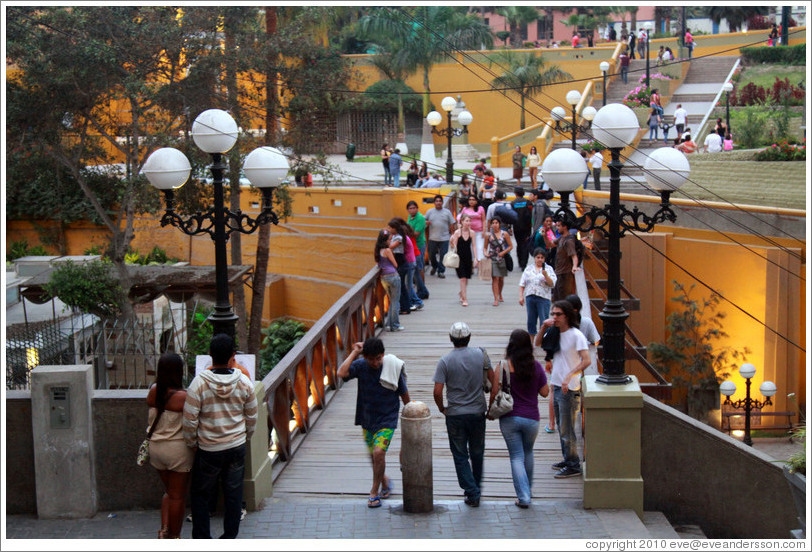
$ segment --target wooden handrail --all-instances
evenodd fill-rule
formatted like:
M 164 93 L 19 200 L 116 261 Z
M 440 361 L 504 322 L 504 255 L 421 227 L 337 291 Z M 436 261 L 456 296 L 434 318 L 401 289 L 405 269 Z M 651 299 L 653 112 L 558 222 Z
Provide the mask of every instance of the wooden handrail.
M 273 478 L 276 479 L 302 442 L 314 422 L 342 384 L 337 375 L 338 368 L 349 353 L 353 344 L 373 336 L 382 325 L 388 308 L 385 292 L 380 282 L 378 267 L 374 267 L 338 300 L 279 362 L 262 381 L 265 387 L 268 406 L 268 426 L 276 433 L 269 444 L 269 449 L 273 454 Z

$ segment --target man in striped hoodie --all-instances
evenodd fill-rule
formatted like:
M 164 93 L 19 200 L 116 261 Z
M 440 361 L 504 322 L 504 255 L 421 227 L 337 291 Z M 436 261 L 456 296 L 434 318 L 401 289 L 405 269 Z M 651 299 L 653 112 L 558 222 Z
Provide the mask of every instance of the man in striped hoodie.
M 188 389 L 184 410 L 183 433 L 186 444 L 193 448 L 197 447 L 192 475 L 191 500 L 193 527 L 192 538 L 211 538 L 210 529 L 209 501 L 216 491 L 218 479 L 222 476 L 224 503 L 224 531 L 221 538 L 236 538 L 239 530 L 242 500 L 246 444 L 253 434 L 257 417 L 257 403 L 252 381 L 239 370 L 231 367 L 235 351 L 233 339 L 224 333 L 213 336 L 210 346 L 212 369 L 203 371 L 195 377 Z

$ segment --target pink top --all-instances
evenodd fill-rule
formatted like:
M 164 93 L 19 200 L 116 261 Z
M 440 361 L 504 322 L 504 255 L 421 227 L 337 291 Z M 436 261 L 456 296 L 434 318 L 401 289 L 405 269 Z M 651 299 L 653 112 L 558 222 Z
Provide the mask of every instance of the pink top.
M 465 206 L 462 210 L 458 216 L 458 222 L 462 223 L 461 222 L 462 215 L 469 215 L 471 218 L 471 230 L 475 232 L 482 232 L 483 228 L 482 217 L 485 212 L 484 208 L 482 206 L 478 206 L 476 210 L 469 208 L 471 207 Z
M 407 263 L 416 263 L 416 258 L 412 242 L 408 237 L 404 242 L 404 253 Z
M 728 151 L 732 150 L 733 148 L 733 143 L 732 139 L 725 139 L 723 142 L 723 150 Z

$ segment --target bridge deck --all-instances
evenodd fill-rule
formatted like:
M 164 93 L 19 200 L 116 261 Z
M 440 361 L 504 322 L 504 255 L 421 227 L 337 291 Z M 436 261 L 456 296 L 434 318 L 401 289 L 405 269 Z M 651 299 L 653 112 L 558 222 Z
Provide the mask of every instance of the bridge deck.
M 444 418 L 437 410 L 432 397 L 434 369 L 439 358 L 452 348 L 447 334 L 451 324 L 458 320 L 465 320 L 472 329 L 471 345 L 486 347 L 493 361 L 502 358 L 509 334 L 514 328 L 526 328 L 525 309 L 518 304 L 518 265 L 505 281 L 504 303 L 494 308 L 490 283 L 474 279 L 469 282 L 469 307 L 462 307 L 458 300 L 459 282 L 453 270 L 448 271 L 446 280 L 426 275 L 431 296 L 422 310 L 400 318 L 405 331 L 381 334 L 387 350 L 405 361 L 411 398 L 428 404 L 432 411 L 432 434 L 434 485 L 434 496 L 438 499 L 462 498 L 448 445 Z M 294 457 L 274 484 L 274 495 L 360 497 L 368 493 L 371 483 L 371 468 L 359 426 L 353 426 L 357 384 L 352 380 L 338 392 Z M 541 425 L 535 448 L 534 499 L 583 499 L 582 478 L 556 480 L 550 465 L 562 459 L 558 434 L 546 434 L 543 428 L 548 421 L 547 399 L 540 398 Z M 502 500 L 515 498 L 507 451 L 497 421 L 487 421 L 483 490 L 483 500 Z M 401 441 L 399 428 L 387 455 L 387 474 L 395 480 L 398 494 L 402 488 L 399 463 Z

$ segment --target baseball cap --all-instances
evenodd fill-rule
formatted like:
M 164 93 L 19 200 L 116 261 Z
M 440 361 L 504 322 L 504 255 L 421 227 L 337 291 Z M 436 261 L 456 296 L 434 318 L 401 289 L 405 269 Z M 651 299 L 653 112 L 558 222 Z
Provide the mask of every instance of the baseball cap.
M 450 337 L 455 338 L 461 338 L 470 337 L 471 333 L 469 326 L 464 322 L 459 321 L 454 323 L 451 327 L 450 332 Z

